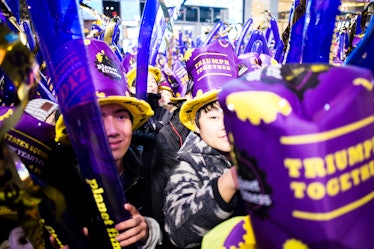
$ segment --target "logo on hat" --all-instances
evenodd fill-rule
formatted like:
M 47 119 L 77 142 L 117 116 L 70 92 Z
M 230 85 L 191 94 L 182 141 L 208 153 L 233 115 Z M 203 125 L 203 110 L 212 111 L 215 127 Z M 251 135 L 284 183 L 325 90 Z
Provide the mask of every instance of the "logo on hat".
M 96 54 L 96 62 L 95 60 L 96 67 L 98 70 L 98 71 L 114 80 L 120 80 L 121 78 L 120 71 L 118 67 L 116 65 L 113 60 L 112 60 L 106 55 L 104 50 L 102 50 Z
M 193 99 L 187 100 L 182 106 L 180 112 L 180 118 L 182 123 L 189 129 L 196 132 L 195 122 L 196 112 L 202 107 L 210 102 L 217 100 L 218 93 L 224 84 L 238 76 L 237 63 L 237 58 L 231 44 L 226 40 L 217 40 L 202 48 L 188 50 L 185 54 L 186 68 L 193 81 L 193 84 L 191 92 Z

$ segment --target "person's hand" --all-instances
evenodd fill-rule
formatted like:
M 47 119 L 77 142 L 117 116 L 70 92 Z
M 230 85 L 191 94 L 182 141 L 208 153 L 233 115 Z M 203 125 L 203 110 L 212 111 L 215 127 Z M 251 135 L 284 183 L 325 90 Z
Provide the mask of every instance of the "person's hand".
M 2 103 L 1 106 L 6 107 L 4 106 L 13 107 L 14 105 L 14 103 L 12 103 L 9 105 L 5 104 L 7 103 Z
M 228 170 L 221 175 L 218 179 L 218 189 L 220 194 L 222 198 L 225 202 L 229 203 L 232 198 L 239 188 L 238 183 L 237 174 L 237 170 L 235 166 L 234 166 L 229 170 Z
M 120 232 L 116 239 L 122 247 L 135 243 L 139 241 L 145 241 L 148 237 L 148 226 L 146 222 L 144 217 L 140 214 L 134 206 L 126 203 L 124 206 L 125 210 L 126 210 L 131 214 L 132 218 L 121 222 L 115 225 L 115 228 Z
M 67 245 L 60 246 L 56 239 L 53 235 L 50 235 L 49 239 L 51 243 L 53 249 L 69 249 L 69 246 Z

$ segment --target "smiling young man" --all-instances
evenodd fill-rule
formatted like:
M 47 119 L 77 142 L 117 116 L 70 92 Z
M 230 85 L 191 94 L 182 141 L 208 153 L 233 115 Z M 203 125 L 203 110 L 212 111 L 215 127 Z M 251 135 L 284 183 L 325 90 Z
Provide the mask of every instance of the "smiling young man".
M 154 113 L 150 105 L 144 100 L 138 99 L 132 96 L 129 90 L 124 71 L 116 56 L 110 48 L 103 42 L 95 40 L 88 40 L 87 43 L 89 53 L 88 58 L 92 67 L 91 71 L 96 79 L 93 83 L 103 122 L 103 126 L 119 177 L 121 183 L 125 194 L 126 202 L 123 208 L 130 213 L 131 218 L 118 223 L 114 226 L 119 233 L 115 238 L 119 243 L 121 247 L 125 247 L 135 243 L 140 247 L 137 248 L 151 249 L 155 248 L 162 241 L 162 235 L 160 227 L 156 220 L 152 218 L 152 202 L 149 197 L 151 190 L 150 173 L 150 169 L 141 162 L 142 151 L 132 144 L 132 138 L 133 132 L 143 125 Z M 86 228 L 90 242 L 92 243 L 96 240 L 91 238 L 91 236 L 101 236 L 96 231 L 87 210 L 74 206 L 78 210 L 74 212 L 82 215 L 82 226 Z M 57 141 L 66 141 L 63 137 L 63 126 L 59 128 L 59 121 L 56 125 L 56 133 Z M 71 203 L 79 202 L 78 195 Z M 98 248 L 96 244 L 90 248 Z M 69 157 L 64 160 L 69 162 Z M 112 165 L 106 165 L 106 167 L 112 167 Z
M 173 172 L 170 176 L 165 191 L 165 200 L 163 208 L 165 220 L 165 230 L 169 238 L 179 248 L 200 248 L 203 236 L 218 224 L 236 215 L 242 215 L 246 214 L 244 206 L 240 205 L 241 201 L 236 182 L 236 169 L 230 160 L 230 143 L 225 130 L 223 112 L 217 100 L 219 92 L 224 83 L 237 76 L 235 64 L 228 60 L 233 57 L 232 50 L 227 43 L 219 41 L 209 46 L 215 48 L 214 59 L 210 60 L 193 52 L 187 63 L 193 61 L 189 68 L 197 70 L 192 72 L 194 76 L 194 85 L 192 91 L 193 98 L 183 104 L 180 111 L 180 120 L 191 131 L 178 153 L 178 162 Z M 225 63 L 225 67 L 214 65 L 205 65 L 197 60 L 196 58 L 213 63 Z M 215 71 L 204 71 L 204 68 L 218 69 Z M 215 77 L 211 75 L 220 75 Z
M 115 237 L 122 247 L 124 247 L 137 242 L 142 248 L 155 248 L 162 239 L 160 227 L 156 220 L 152 218 L 152 203 L 149 196 L 151 190 L 150 175 L 150 171 L 145 164 L 141 163 L 142 151 L 132 144 L 132 140 L 133 132 L 144 124 L 154 113 L 151 107 L 146 101 L 135 98 L 130 93 L 123 70 L 115 60 L 110 50 L 101 49 L 97 49 L 97 53 L 94 58 L 101 58 L 95 61 L 99 76 L 107 77 L 107 80 L 97 81 L 95 85 L 96 94 L 100 108 L 105 131 L 109 144 L 126 198 L 127 202 L 123 207 L 131 214 L 132 218 L 121 222 L 114 226 L 120 233 Z M 105 72 L 101 73 L 100 68 L 106 68 Z
M 121 104 L 112 103 L 112 104 L 100 105 L 105 130 L 116 166 L 125 190 L 127 199 L 133 203 L 133 204 L 126 203 L 124 207 L 131 214 L 132 218 L 116 225 L 117 230 L 122 231 L 116 238 L 123 247 L 139 241 L 145 245 L 150 235 L 150 227 L 158 225 L 156 221 L 151 218 L 141 215 L 137 208 L 144 209 L 144 199 L 141 200 L 142 203 L 138 202 L 144 194 L 139 190 L 145 190 L 142 186 L 139 188 L 138 184 L 142 185 L 141 176 L 141 167 L 136 154 L 136 148 L 130 149 L 133 126 L 132 125 L 132 117 L 129 111 Z M 152 234 L 154 238 L 158 237 L 159 232 L 157 227 L 155 236 Z M 138 199 L 134 199 L 132 195 L 138 195 Z M 151 243 L 152 239 L 151 238 L 149 243 Z M 148 245 L 143 247 L 148 248 Z M 134 206 L 136 201 L 137 205 Z M 153 234 L 155 231 L 153 228 Z M 149 248 L 155 248 L 153 246 Z
M 129 148 L 131 143 L 132 129 L 132 124 L 131 115 L 122 105 L 116 104 L 108 104 L 100 107 L 105 128 L 109 143 L 116 165 L 118 171 L 120 172 L 124 171 L 123 158 Z
M 220 223 L 235 215 L 244 214 L 244 209 L 237 212 L 238 206 L 238 196 L 237 192 L 238 188 L 235 182 L 232 171 L 236 170 L 229 159 L 230 149 L 230 143 L 227 136 L 223 121 L 224 116 L 217 100 L 206 104 L 196 112 L 195 126 L 178 153 L 178 157 L 179 163 L 172 175 L 170 177 L 165 191 L 166 195 L 166 201 L 164 205 L 165 225 L 165 229 L 172 242 L 177 246 L 184 248 L 197 247 L 200 245 L 202 238 L 207 232 Z

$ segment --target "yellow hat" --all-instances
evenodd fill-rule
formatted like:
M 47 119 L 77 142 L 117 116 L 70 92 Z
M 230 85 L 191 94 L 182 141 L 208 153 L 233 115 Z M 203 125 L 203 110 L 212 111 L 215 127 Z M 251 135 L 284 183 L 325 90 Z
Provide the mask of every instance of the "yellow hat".
M 161 80 L 162 75 L 161 70 L 157 68 L 152 66 L 148 66 L 148 72 L 151 73 L 157 83 Z M 129 87 L 132 87 L 136 77 L 136 67 L 134 68 L 132 68 L 126 75 Z
M 104 42 L 92 39 L 88 44 L 88 57 L 90 65 L 92 65 L 92 72 L 97 80 L 93 81 L 99 105 L 114 104 L 119 104 L 129 111 L 132 117 L 132 121 L 133 130 L 137 129 L 147 121 L 154 113 L 149 104 L 144 100 L 131 96 L 126 79 L 125 73 L 123 67 L 119 61 L 118 58 L 108 45 Z
M 218 99 L 218 94 L 225 83 L 238 77 L 237 58 L 232 46 L 227 40 L 217 40 L 207 45 L 207 46 L 189 50 L 185 52 L 186 67 L 192 78 L 194 83 L 191 91 L 192 99 L 185 101 L 182 106 L 179 115 L 181 121 L 189 130 L 196 132 L 195 119 L 197 111 L 205 105 Z
M 159 91 L 164 90 L 171 92 L 174 97 L 174 93 L 170 85 L 167 81 L 163 81 L 158 84 L 158 89 Z
M 96 80 L 93 81 L 94 87 L 99 105 L 116 104 L 122 105 L 127 110 L 128 110 L 132 117 L 132 129 L 135 130 L 144 124 L 154 113 L 150 105 L 144 100 L 131 96 L 128 87 L 124 70 L 118 58 L 108 45 L 101 40 L 89 39 L 85 41 L 87 47 L 89 63 L 91 67 L 91 72 Z M 61 117 L 56 124 L 56 140 L 64 140 L 66 135 L 65 126 Z

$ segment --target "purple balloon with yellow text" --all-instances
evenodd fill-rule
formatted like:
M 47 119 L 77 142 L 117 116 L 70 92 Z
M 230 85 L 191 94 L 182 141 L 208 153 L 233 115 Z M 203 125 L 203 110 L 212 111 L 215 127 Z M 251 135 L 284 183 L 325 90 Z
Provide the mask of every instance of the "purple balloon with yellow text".
M 241 193 L 251 218 L 258 249 L 272 249 L 276 248 L 289 249 L 343 249 L 372 248 L 374 241 L 372 234 L 374 227 L 374 112 L 373 75 L 370 70 L 354 66 L 343 66 L 337 67 L 325 64 L 287 64 L 270 66 L 247 74 L 239 79 L 233 80 L 225 84 L 218 97 L 225 114 L 225 126 L 233 145 L 232 154 L 238 167 L 239 183 Z
M 89 186 L 96 203 L 100 216 L 90 218 L 94 222 L 98 221 L 94 234 L 100 234 L 100 236 L 93 236 L 89 239 L 99 248 L 120 248 L 120 243 L 114 238 L 119 234 L 113 225 L 132 217 L 130 213 L 122 208 L 126 200 L 105 131 L 98 102 L 96 91 L 99 85 L 104 83 L 111 86 L 110 90 L 115 89 L 120 89 L 119 85 L 126 84 L 124 70 L 120 61 L 111 48 L 104 41 L 84 39 L 82 21 L 78 11 L 77 1 L 48 0 L 27 0 L 33 25 L 39 38 L 41 52 L 47 63 L 47 68 L 51 76 L 50 81 L 57 98 L 69 138 L 71 144 L 76 154 L 79 165 L 79 169 L 84 179 Z M 137 248 L 137 244 L 132 244 L 126 248 Z

